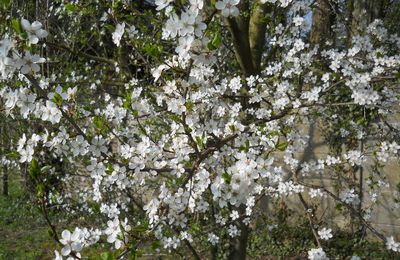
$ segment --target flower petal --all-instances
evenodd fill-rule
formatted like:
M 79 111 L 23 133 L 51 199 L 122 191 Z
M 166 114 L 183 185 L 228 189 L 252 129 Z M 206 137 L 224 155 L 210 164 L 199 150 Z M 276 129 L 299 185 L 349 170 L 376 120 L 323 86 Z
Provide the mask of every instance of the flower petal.
M 28 30 L 31 29 L 31 26 L 29 21 L 23 18 L 21 20 L 21 25 L 24 30 Z
M 66 256 L 70 254 L 71 252 L 71 247 L 68 245 L 66 245 L 66 246 L 62 248 L 61 253 L 63 256 Z
M 78 252 L 82 250 L 82 244 L 79 242 L 73 242 L 71 246 L 73 251 Z
M 71 238 L 71 234 L 69 230 L 64 230 L 61 235 L 62 235 L 62 238 L 66 240 L 70 240 Z

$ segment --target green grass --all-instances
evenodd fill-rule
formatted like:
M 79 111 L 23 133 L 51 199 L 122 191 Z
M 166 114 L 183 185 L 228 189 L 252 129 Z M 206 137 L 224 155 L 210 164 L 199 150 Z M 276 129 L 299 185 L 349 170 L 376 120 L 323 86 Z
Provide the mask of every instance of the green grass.
M 49 234 L 49 230 L 43 216 L 35 203 L 34 198 L 29 193 L 24 190 L 24 186 L 22 178 L 16 178 L 15 175 L 10 176 L 9 191 L 9 196 L 0 195 L 0 260 L 9 260 L 54 259 L 54 250 L 60 251 L 61 247 Z M 100 259 L 100 255 L 107 250 L 98 246 L 94 246 L 89 248 L 85 248 L 82 252 L 84 259 Z M 65 224 L 65 218 L 60 215 L 52 215 L 51 218 L 55 224 L 59 218 Z M 79 226 L 79 219 L 71 222 L 70 230 L 77 225 Z M 67 227 L 58 227 L 58 232 L 61 233 L 62 229 Z
M 33 202 L 29 200 L 29 196 L 24 192 L 21 178 L 17 180 L 14 176 L 10 176 L 9 190 L 10 190 L 8 197 L 0 195 L 0 260 L 17 259 L 52 259 L 54 256 L 54 250 L 57 246 L 47 232 L 47 226 L 43 218 Z

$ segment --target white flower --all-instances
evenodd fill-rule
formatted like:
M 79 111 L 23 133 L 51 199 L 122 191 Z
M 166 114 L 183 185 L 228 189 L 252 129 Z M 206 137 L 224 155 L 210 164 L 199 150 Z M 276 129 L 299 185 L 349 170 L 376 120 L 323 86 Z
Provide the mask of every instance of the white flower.
M 319 196 L 320 197 L 324 196 L 324 193 L 319 189 L 310 189 L 309 194 L 311 198 L 314 198 Z
M 362 155 L 360 151 L 356 150 L 352 150 L 348 152 L 348 153 L 344 155 L 345 159 L 347 159 L 352 166 L 357 165 L 361 165 L 365 160 L 364 156 Z
M 241 1 L 239 0 L 224 0 L 220 1 L 217 1 L 215 5 L 216 9 L 221 10 L 222 15 L 226 17 L 232 16 L 235 17 L 239 15 L 239 9 L 235 6 Z
M 69 230 L 65 230 L 61 233 L 62 237 L 60 241 L 64 246 L 61 251 L 61 255 L 65 256 L 69 255 L 72 251 L 76 253 L 81 251 L 82 249 L 82 245 L 80 241 L 80 230 L 76 229 L 72 235 Z
M 163 39 L 167 39 L 176 37 L 182 26 L 181 22 L 176 14 L 174 14 L 170 16 L 170 17 L 166 22 L 165 26 L 163 29 L 162 37 Z
M 63 260 L 63 258 L 58 251 L 55 250 L 54 253 L 55 253 L 55 257 L 54 260 Z
M 237 93 L 237 91 L 239 91 L 242 86 L 241 81 L 240 75 L 236 77 L 232 78 L 229 83 L 229 87 L 232 91 L 233 93 Z
M 359 194 L 356 194 L 354 189 L 348 189 L 340 193 L 339 198 L 340 196 L 341 201 L 347 204 L 352 204 L 350 203 L 358 204 L 360 201 L 358 195 Z
M 115 219 L 111 221 L 111 220 L 107 222 L 108 227 L 105 231 L 105 233 L 108 237 L 107 238 L 107 242 L 112 243 L 114 243 L 115 248 L 117 249 L 121 248 L 122 245 L 124 241 L 120 240 L 123 239 L 127 242 L 127 236 L 122 236 L 124 230 L 125 231 L 130 231 L 131 228 L 128 224 L 127 226 L 127 222 L 126 218 L 124 222 L 120 222 L 116 217 Z
M 4 58 L 6 57 L 13 46 L 13 42 L 8 38 L 5 38 L 0 41 L 0 58 Z
M 316 249 L 312 249 L 308 251 L 308 258 L 311 260 L 327 260 L 329 259 L 326 255 L 322 248 L 318 248 Z
M 83 155 L 85 155 L 88 151 L 88 147 L 89 145 L 87 141 L 80 135 L 78 135 L 75 140 L 71 142 L 71 149 L 74 156 Z
M 295 25 L 296 26 L 301 26 L 303 24 L 304 20 L 304 18 L 299 16 L 297 16 L 293 18 L 293 22 Z
M 92 152 L 93 155 L 97 157 L 101 155 L 102 153 L 106 153 L 107 152 L 107 148 L 105 145 L 106 141 L 100 136 L 96 136 L 92 139 L 91 144 L 89 148 L 89 151 Z
M 186 231 L 181 231 L 180 236 L 181 234 L 181 239 L 186 240 L 190 241 L 188 242 L 193 242 L 193 239 L 191 234 Z
M 209 233 L 208 236 L 208 240 L 212 245 L 216 245 L 219 241 L 219 237 L 217 236 L 213 233 Z
M 129 27 L 128 30 L 128 35 L 130 39 L 134 38 L 135 35 L 138 34 L 138 31 L 137 31 L 135 26 L 133 25 Z
M 12 48 L 13 46 L 13 41 L 8 38 L 8 34 L 4 39 L 0 40 L 0 79 L 5 79 L 9 77 L 14 70 L 15 68 L 13 59 L 7 57 L 7 56 L 9 52 Z
M 28 51 L 26 51 L 23 58 L 18 59 L 16 63 L 16 67 L 19 68 L 21 68 L 21 73 L 24 74 L 36 73 L 40 71 L 40 67 L 38 64 L 45 62 L 45 59 L 36 54 L 34 55 L 30 55 L 32 54 Z
M 318 231 L 318 235 L 319 235 L 321 239 L 326 240 L 328 240 L 333 237 L 332 232 L 331 234 L 332 230 L 329 228 L 330 229 L 324 228 Z
M 298 50 L 299 51 L 303 50 L 305 47 L 305 43 L 300 39 L 296 39 L 295 44 L 294 42 L 294 46 L 293 46 L 297 53 Z
M 179 32 L 180 36 L 184 36 L 188 34 L 193 34 L 194 30 L 194 26 L 196 18 L 194 14 L 186 12 L 185 12 L 181 15 L 181 19 L 180 21 L 182 26 L 181 27 Z
M 180 56 L 186 56 L 188 53 L 191 47 L 194 40 L 194 37 L 192 36 L 189 36 L 185 37 L 180 37 L 179 40 L 179 44 L 176 48 L 175 50 L 179 55 Z
M 395 241 L 393 236 L 389 237 L 388 237 L 386 241 L 386 246 L 388 250 L 391 250 L 395 252 L 400 252 L 400 243 L 399 243 Z
M 228 229 L 228 232 L 229 236 L 234 237 L 235 237 L 239 236 L 241 232 L 240 231 L 235 225 L 230 225 Z
M 91 173 L 91 177 L 96 178 L 105 174 L 105 169 L 106 171 L 104 164 L 101 162 L 97 163 L 96 159 L 92 158 L 91 160 L 91 164 L 86 167 L 88 171 L 92 172 Z
M 239 214 L 238 211 L 234 210 L 233 210 L 230 215 L 230 216 L 233 221 L 239 218 Z
M 191 5 L 191 10 L 201 10 L 203 8 L 204 4 L 203 0 L 189 0 L 189 1 Z
M 319 98 L 319 94 L 321 91 L 322 90 L 321 87 L 315 87 L 309 91 L 303 93 L 301 97 L 304 99 L 307 99 L 308 102 L 317 102 Z
M 112 33 L 112 37 L 113 41 L 118 47 L 120 46 L 120 42 L 122 38 L 124 31 L 125 27 L 125 23 L 120 23 L 122 24 L 117 24 L 115 31 Z
M 105 234 L 108 235 L 107 240 L 107 242 L 111 243 L 115 243 L 115 248 L 118 249 L 122 246 L 121 242 L 118 238 L 118 237 L 121 232 L 119 221 L 117 218 L 112 221 L 108 221 L 107 225 L 108 225 L 107 229 L 105 230 Z
M 42 29 L 41 30 L 42 25 L 40 22 L 36 21 L 35 20 L 32 24 L 27 20 L 23 18 L 22 17 L 21 22 L 22 28 L 26 31 L 28 35 L 29 41 L 32 44 L 37 44 L 40 38 L 44 38 L 47 37 L 48 34 L 46 30 Z
M 60 111 L 56 105 L 52 102 L 50 101 L 46 101 L 46 107 L 45 105 L 42 109 L 41 119 L 45 121 L 49 121 L 54 124 L 59 122 L 62 116 Z
M 167 7 L 173 0 L 156 0 L 155 3 L 156 7 L 157 6 L 156 10 L 159 11 Z

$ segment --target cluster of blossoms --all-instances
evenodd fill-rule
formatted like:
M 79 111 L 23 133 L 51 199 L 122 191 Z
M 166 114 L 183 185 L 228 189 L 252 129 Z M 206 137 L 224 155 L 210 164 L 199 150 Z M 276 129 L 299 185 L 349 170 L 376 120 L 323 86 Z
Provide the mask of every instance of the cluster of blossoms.
M 14 160 L 7 158 L 7 156 L 3 156 L 0 158 L 0 162 L 2 166 L 3 165 L 7 167 L 14 168 L 18 168 L 19 166 L 19 164 Z
M 3 87 L 0 91 L 7 115 L 42 121 L 44 130 L 20 137 L 17 149 L 21 163 L 29 163 L 36 157 L 44 159 L 42 150 L 50 151 L 54 157 L 61 158 L 78 172 L 68 172 L 62 181 L 69 184 L 80 183 L 75 189 L 82 211 L 93 213 L 93 204 L 98 205 L 100 214 L 106 219 L 99 229 L 78 229 L 62 232 L 62 256 L 80 257 L 81 248 L 95 244 L 103 234 L 115 249 L 129 248 L 129 233 L 135 231 L 136 216 L 142 214 L 147 225 L 145 229 L 161 242 L 164 249 L 171 250 L 194 241 L 194 237 L 202 237 L 212 245 L 217 245 L 227 238 L 235 239 L 245 233 L 241 226 L 250 227 L 256 203 L 265 197 L 283 199 L 307 192 L 313 200 L 331 196 L 324 188 L 307 184 L 307 177 L 313 174 L 323 174 L 344 165 L 352 170 L 365 164 L 365 154 L 374 152 L 373 147 L 367 152 L 348 148 L 342 155 L 329 155 L 322 159 L 302 159 L 297 155 L 309 147 L 310 137 L 298 124 L 310 123 L 314 115 L 326 113 L 331 101 L 329 96 L 338 94 L 340 87 L 351 92 L 352 105 L 370 109 L 379 109 L 380 114 L 385 115 L 397 99 L 390 103 L 389 91 L 381 91 L 373 85 L 380 76 L 392 75 L 400 64 L 399 56 L 391 56 L 388 50 L 374 51 L 374 43 L 369 36 L 355 39 L 352 48 L 346 52 L 333 49 L 322 51 L 320 56 L 317 48 L 309 46 L 302 37 L 304 18 L 299 15 L 310 11 L 310 1 L 264 1 L 284 8 L 289 7 L 296 17 L 286 30 L 281 23 L 268 38 L 271 46 L 282 48 L 280 60 L 268 62 L 258 74 L 244 77 L 229 70 L 217 75 L 219 64 L 229 52 L 218 46 L 209 49 L 210 40 L 204 35 L 209 26 L 203 16 L 204 5 L 202 0 L 191 0 L 179 10 L 170 0 L 155 0 L 156 10 L 166 19 L 162 32 L 162 40 L 170 43 L 175 53 L 162 62 L 146 67 L 153 77 L 150 81 L 123 78 L 126 96 L 106 94 L 82 106 L 80 93 L 96 95 L 101 82 L 96 80 L 88 89 L 77 87 L 79 78 L 83 83 L 88 77 L 69 75 L 66 86 L 57 86 L 58 76 L 45 77 L 40 65 L 48 60 L 26 51 L 22 56 L 11 37 L 7 36 L 0 42 L 0 79 L 23 82 L 24 88 Z M 215 3 L 215 8 L 220 16 L 212 19 L 233 19 L 239 15 L 239 0 L 222 0 Z M 22 20 L 21 25 L 28 35 L 30 44 L 34 45 L 47 36 L 40 23 Z M 391 156 L 396 156 L 399 148 L 398 143 L 382 141 L 379 146 L 378 159 L 384 163 Z M 351 207 L 360 203 L 359 190 L 345 188 L 339 195 L 340 201 Z M 123 48 L 127 21 L 120 21 L 109 37 L 117 47 Z M 397 36 L 388 38 L 379 21 L 371 25 L 370 35 L 393 43 L 400 40 Z M 190 225 L 200 217 L 219 229 L 194 230 Z M 311 69 L 320 57 L 325 58 L 330 68 L 323 72 Z M 309 259 L 328 259 L 321 247 L 308 252 Z M 331 229 L 323 228 L 317 232 L 321 239 L 328 240 L 333 237 Z M 387 249 L 398 251 L 399 246 L 392 238 L 387 240 Z M 130 40 L 138 33 L 132 25 L 129 30 Z M 366 53 L 365 62 L 357 56 Z M 67 194 L 66 201 L 74 196 Z M 299 86 L 299 77 L 304 84 Z
M 360 202 L 359 197 L 355 192 L 355 190 L 353 189 L 349 189 L 344 191 L 340 194 L 340 197 L 341 201 L 347 204 L 353 204 L 351 203 L 358 204 Z
M 100 238 L 101 233 L 99 229 L 93 230 L 89 230 L 86 228 L 82 229 L 76 228 L 72 234 L 69 230 L 65 230 L 61 233 L 61 237 L 60 242 L 63 246 L 61 252 L 61 256 L 58 251 L 55 251 L 56 259 L 58 260 L 63 259 L 62 256 L 71 256 L 66 259 L 76 259 L 76 257 L 81 257 L 80 252 L 83 248 L 97 243 Z
M 32 55 L 29 51 L 25 51 L 24 54 L 19 53 L 16 49 L 13 48 L 15 44 L 7 35 L 5 38 L 0 41 L 0 71 L 1 79 L 6 79 L 10 77 L 15 70 L 19 70 L 23 74 L 33 74 L 39 72 L 40 68 L 39 64 L 44 63 L 45 59 L 36 54 Z M 36 21 L 31 24 L 27 20 L 23 19 L 21 21 L 22 28 L 27 32 L 29 38 L 29 42 L 34 45 L 38 43 L 40 38 L 46 38 L 48 34 L 44 29 L 41 29 L 42 25 L 41 23 Z M 12 48 L 12 57 L 8 56 Z
M 390 157 L 395 157 L 398 153 L 399 148 L 400 150 L 400 146 L 395 142 L 394 141 L 390 143 L 389 143 L 385 141 L 381 144 L 379 152 L 378 150 L 377 152 L 377 156 L 379 161 L 384 162 L 382 163 L 387 162 Z
M 308 252 L 308 259 L 313 260 L 327 260 L 329 259 L 326 255 L 322 248 L 315 248 L 317 249 L 312 249 L 309 251 Z

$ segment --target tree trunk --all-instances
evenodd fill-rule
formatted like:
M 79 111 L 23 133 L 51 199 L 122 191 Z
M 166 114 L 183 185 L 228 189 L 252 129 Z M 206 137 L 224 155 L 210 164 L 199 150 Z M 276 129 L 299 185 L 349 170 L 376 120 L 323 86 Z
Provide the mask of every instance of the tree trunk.
M 242 223 L 241 234 L 238 238 L 234 240 L 234 243 L 231 250 L 229 258 L 231 260 L 242 260 L 246 259 L 247 246 L 249 233 L 249 228 L 243 224 Z
M 234 239 L 231 245 L 229 259 L 232 260 L 242 260 L 246 259 L 246 258 L 248 239 L 250 232 L 250 228 L 241 221 L 240 222 L 240 227 L 239 225 L 240 235 L 236 238 Z M 246 210 L 246 206 L 242 205 L 239 209 L 239 211 L 240 215 L 244 215 Z
M 265 43 L 266 21 L 265 17 L 270 10 L 268 8 L 268 4 L 263 4 L 259 1 L 247 1 L 243 0 L 238 4 L 238 8 L 243 12 L 250 13 L 249 17 L 243 16 L 227 18 L 228 27 L 233 38 L 233 43 L 237 62 L 239 63 L 243 76 L 247 77 L 251 75 L 256 75 L 260 73 L 261 69 L 261 59 L 264 46 Z
M 261 60 L 264 47 L 265 43 L 265 36 L 267 24 L 266 22 L 267 20 L 266 18 L 267 14 L 271 12 L 270 5 L 264 4 L 257 2 L 253 8 L 253 13 L 250 18 L 249 29 L 249 41 L 253 66 L 256 73 L 260 73 L 261 69 Z
M 312 27 L 310 35 L 310 42 L 313 46 L 318 44 L 321 47 L 325 47 L 328 41 L 334 41 L 334 34 L 332 28 L 334 24 L 336 18 L 335 9 L 337 8 L 335 4 L 328 0 L 316 0 L 314 4 L 312 16 Z
M 351 28 L 350 36 L 352 36 L 365 33 L 367 26 L 376 19 L 382 19 L 385 17 L 385 13 L 391 1 L 387 0 L 351 0 L 352 4 L 351 21 Z

